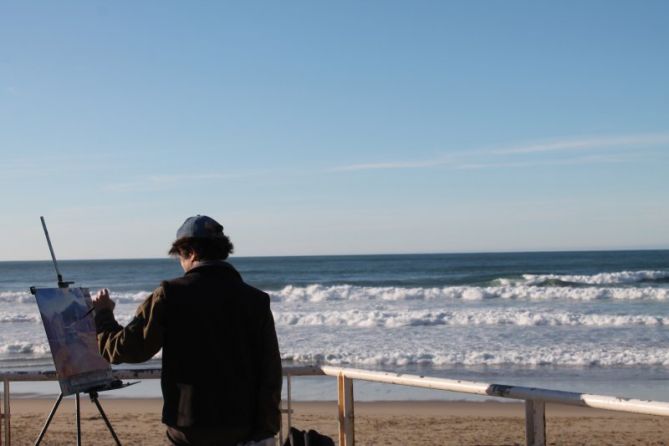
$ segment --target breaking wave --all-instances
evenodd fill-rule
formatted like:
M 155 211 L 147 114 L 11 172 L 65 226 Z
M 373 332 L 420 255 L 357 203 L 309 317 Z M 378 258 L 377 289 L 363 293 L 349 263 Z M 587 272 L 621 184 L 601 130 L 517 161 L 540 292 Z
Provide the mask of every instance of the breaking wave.
M 665 283 L 669 282 L 669 271 L 624 271 L 620 272 L 599 273 L 592 275 L 570 275 L 548 274 L 539 275 L 531 274 L 522 275 L 522 279 L 498 279 L 497 282 L 501 285 L 555 286 L 584 285 L 611 285 L 645 283 Z
M 277 291 L 269 291 L 274 302 L 312 302 L 370 300 L 393 301 L 443 299 L 468 300 L 500 299 L 537 300 L 579 300 L 583 301 L 602 300 L 652 300 L 663 301 L 669 299 L 669 288 L 644 287 L 638 288 L 608 287 L 597 288 L 593 287 L 543 287 L 530 285 L 477 287 L 471 286 L 461 286 L 422 288 L 382 287 L 366 287 L 350 285 L 339 285 L 329 286 L 314 284 L 302 287 L 289 285 Z
M 34 297 L 29 292 L 17 291 L 4 291 L 0 293 L 0 303 L 17 304 L 15 303 L 26 304 L 33 304 L 36 302 Z M 150 291 L 117 292 L 116 292 L 112 290 L 111 294 L 111 298 L 118 303 L 140 303 L 146 299 L 151 293 Z
M 29 314 L 7 313 L 0 313 L 0 323 L 19 323 L 28 322 L 30 323 L 41 322 L 40 314 Z
M 35 301 L 34 297 L 27 291 L 2 291 L 0 294 L 0 303 L 34 303 Z
M 110 297 L 116 302 L 119 303 L 141 303 L 152 293 L 148 291 L 144 291 L 125 293 L 114 293 L 113 290 Z
M 312 312 L 274 312 L 275 323 L 279 326 L 326 326 L 335 327 L 339 326 L 364 328 L 369 327 L 381 327 L 390 328 L 418 326 L 557 326 L 615 327 L 632 326 L 664 327 L 669 325 L 669 317 L 646 315 L 586 314 L 560 311 L 552 312 L 538 312 L 526 310 L 516 311 L 495 309 L 497 310 L 448 311 L 419 310 L 411 311 L 363 311 L 359 310 Z
M 0 345 L 0 354 L 22 354 L 45 355 L 50 353 L 49 345 L 41 343 L 19 342 L 12 342 L 4 345 Z
M 390 367 L 414 365 L 431 366 L 448 366 L 461 365 L 472 366 L 493 365 L 544 366 L 550 365 L 592 367 L 638 366 L 669 366 L 669 350 L 658 348 L 640 351 L 621 348 L 602 351 L 586 351 L 564 347 L 566 348 L 543 348 L 518 350 L 434 352 L 424 351 L 409 353 L 394 351 L 367 354 L 341 351 L 312 353 L 284 352 L 283 360 L 311 364 L 315 363 L 337 365 L 357 365 Z

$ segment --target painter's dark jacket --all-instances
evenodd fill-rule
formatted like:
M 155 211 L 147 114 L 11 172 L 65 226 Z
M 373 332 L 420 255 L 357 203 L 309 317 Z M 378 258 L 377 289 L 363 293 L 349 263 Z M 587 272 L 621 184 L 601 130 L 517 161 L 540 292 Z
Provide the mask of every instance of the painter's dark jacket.
M 135 363 L 147 361 L 162 348 L 162 375 L 161 382 L 164 400 L 162 422 L 178 429 L 230 432 L 230 440 L 263 439 L 274 435 L 280 429 L 281 367 L 279 350 L 268 295 L 244 283 L 238 272 L 229 263 L 222 262 L 207 262 L 188 271 L 183 277 L 164 282 L 139 307 L 134 319 L 124 328 L 117 323 L 109 309 L 97 313 L 96 320 L 100 353 L 111 363 Z

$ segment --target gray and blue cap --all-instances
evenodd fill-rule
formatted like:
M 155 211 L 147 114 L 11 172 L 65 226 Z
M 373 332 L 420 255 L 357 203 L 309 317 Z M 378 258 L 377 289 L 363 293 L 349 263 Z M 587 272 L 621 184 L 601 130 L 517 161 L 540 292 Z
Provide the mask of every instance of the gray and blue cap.
M 210 217 L 201 215 L 198 215 L 187 218 L 185 221 L 177 231 L 176 236 L 177 240 L 185 237 L 192 238 L 217 238 L 223 236 L 223 226 Z

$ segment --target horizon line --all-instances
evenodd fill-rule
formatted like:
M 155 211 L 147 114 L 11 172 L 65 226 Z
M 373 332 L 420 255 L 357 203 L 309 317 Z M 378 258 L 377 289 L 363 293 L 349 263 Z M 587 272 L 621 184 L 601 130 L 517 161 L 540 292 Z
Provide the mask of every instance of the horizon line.
M 449 252 L 443 251 L 403 252 L 369 253 L 329 254 L 299 254 L 277 255 L 252 255 L 232 256 L 228 258 L 248 259 L 253 258 L 290 258 L 313 257 L 360 257 L 383 256 L 401 256 L 424 255 L 472 255 L 495 254 L 530 254 L 553 253 L 581 253 L 626 252 L 653 251 L 669 251 L 669 246 L 665 247 L 651 248 L 600 248 L 578 249 L 553 249 L 521 250 L 516 251 L 512 250 L 486 251 L 453 251 Z M 177 260 L 166 255 L 166 257 L 124 257 L 102 258 L 59 258 L 58 262 L 95 261 L 122 261 L 145 260 Z M 12 260 L 4 260 L 0 259 L 0 263 L 41 262 L 53 263 L 52 259 L 34 259 Z

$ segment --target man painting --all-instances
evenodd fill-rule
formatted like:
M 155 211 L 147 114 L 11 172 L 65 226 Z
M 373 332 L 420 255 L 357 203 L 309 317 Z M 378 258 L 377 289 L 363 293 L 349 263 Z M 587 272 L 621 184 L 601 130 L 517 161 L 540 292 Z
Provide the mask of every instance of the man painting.
M 268 295 L 244 282 L 234 267 L 225 261 L 234 248 L 221 225 L 210 217 L 198 215 L 186 220 L 179 230 L 169 253 L 178 257 L 185 275 L 162 283 L 139 307 L 133 320 L 125 328 L 119 325 L 113 316 L 114 305 L 106 289 L 99 291 L 93 300 L 100 352 L 111 363 L 135 363 L 147 361 L 163 348 L 161 384 L 164 401 L 162 418 L 170 445 L 234 445 L 251 441 L 261 441 L 274 436 L 280 428 L 281 417 L 279 409 L 282 383 L 280 356 Z

